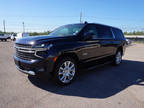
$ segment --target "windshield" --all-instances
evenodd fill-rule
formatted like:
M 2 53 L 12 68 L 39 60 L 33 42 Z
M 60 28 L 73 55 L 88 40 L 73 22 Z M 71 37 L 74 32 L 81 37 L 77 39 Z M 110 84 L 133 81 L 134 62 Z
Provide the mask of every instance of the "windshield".
M 56 29 L 52 32 L 48 35 L 50 36 L 71 36 L 76 35 L 81 31 L 84 26 L 84 24 L 75 24 L 71 25 L 68 25 L 62 26 Z

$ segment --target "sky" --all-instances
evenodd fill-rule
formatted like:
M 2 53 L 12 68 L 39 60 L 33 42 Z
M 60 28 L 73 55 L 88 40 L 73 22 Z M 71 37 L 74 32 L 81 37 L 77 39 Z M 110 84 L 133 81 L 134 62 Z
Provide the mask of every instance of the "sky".
M 115 26 L 120 28 L 124 31 L 131 31 L 135 30 L 144 31 L 144 0 L 0 0 L 0 30 L 3 31 L 3 20 L 5 20 L 6 30 L 6 31 L 13 32 L 22 32 L 23 30 L 22 22 L 24 22 L 26 32 L 41 32 L 45 31 L 52 30 L 62 25 L 75 23 L 79 23 L 80 21 L 80 14 L 82 11 L 82 22 L 86 21 L 92 23 L 100 23 L 108 25 Z

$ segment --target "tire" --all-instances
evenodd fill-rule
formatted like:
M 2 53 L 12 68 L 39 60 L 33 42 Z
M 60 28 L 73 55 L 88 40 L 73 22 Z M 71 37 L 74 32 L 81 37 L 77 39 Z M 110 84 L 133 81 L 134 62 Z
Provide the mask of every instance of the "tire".
M 5 43 L 7 40 L 8 39 L 5 39 Z
M 77 71 L 77 66 L 75 60 L 69 57 L 65 57 L 60 60 L 58 62 L 55 68 L 54 73 L 54 80 L 56 83 L 57 84 L 62 85 L 66 85 L 71 83 L 75 78 Z
M 115 65 L 119 65 L 122 61 L 122 51 L 120 50 L 118 50 L 114 57 L 113 65 L 114 64 Z

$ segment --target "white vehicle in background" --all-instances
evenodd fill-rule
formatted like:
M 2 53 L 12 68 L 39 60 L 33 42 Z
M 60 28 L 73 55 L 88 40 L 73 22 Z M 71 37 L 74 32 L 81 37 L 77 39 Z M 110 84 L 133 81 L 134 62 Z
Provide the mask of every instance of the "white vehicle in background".
M 15 40 L 20 39 L 20 38 L 29 36 L 29 33 L 18 33 L 16 34 L 11 36 L 11 40 Z
M 0 34 L 0 40 L 3 41 L 7 41 L 9 38 L 10 40 L 10 38 L 9 34 Z
M 15 36 L 16 38 L 17 34 L 12 34 L 10 38 L 12 41 L 15 41 Z

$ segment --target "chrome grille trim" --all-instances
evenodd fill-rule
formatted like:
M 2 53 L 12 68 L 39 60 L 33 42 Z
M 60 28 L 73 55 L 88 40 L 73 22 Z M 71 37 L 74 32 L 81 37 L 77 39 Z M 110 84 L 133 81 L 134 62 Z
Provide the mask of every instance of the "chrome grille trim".
M 23 49 L 33 51 L 45 51 L 49 49 L 47 48 L 28 48 L 13 46 L 17 49 Z
M 21 44 L 16 43 L 15 46 L 25 48 L 31 48 L 32 46 L 33 45 Z
M 47 48 L 33 48 L 31 45 L 31 48 L 30 45 L 24 45 L 19 46 L 19 44 L 15 44 L 14 47 L 16 51 L 16 56 L 21 59 L 28 60 L 35 60 L 33 59 L 44 58 L 42 57 L 37 55 L 37 52 L 40 51 L 45 51 L 49 49 Z M 28 46 L 29 46 L 30 47 L 26 47 Z
M 35 53 L 35 51 L 28 50 L 18 49 L 16 49 L 20 52 L 29 53 Z
M 33 50 L 35 49 L 31 48 L 19 47 L 15 45 L 14 48 L 19 49 L 29 50 Z
M 15 47 L 16 55 L 17 57 L 21 59 L 30 61 L 36 59 L 38 58 L 35 56 L 35 50 L 31 47 L 33 46 L 27 45 L 21 45 L 21 46 L 17 44 L 15 44 L 14 49 Z M 27 48 L 27 46 L 28 46 L 28 47 Z

